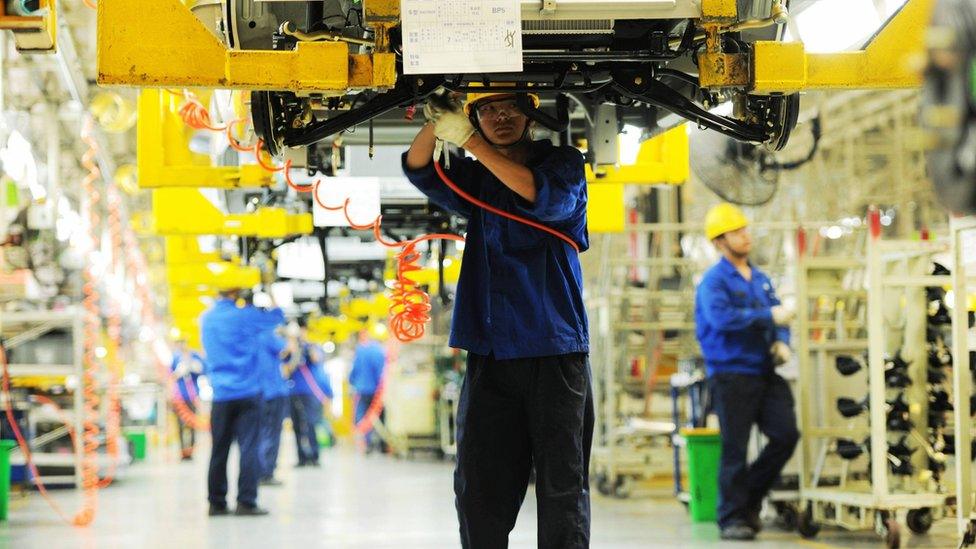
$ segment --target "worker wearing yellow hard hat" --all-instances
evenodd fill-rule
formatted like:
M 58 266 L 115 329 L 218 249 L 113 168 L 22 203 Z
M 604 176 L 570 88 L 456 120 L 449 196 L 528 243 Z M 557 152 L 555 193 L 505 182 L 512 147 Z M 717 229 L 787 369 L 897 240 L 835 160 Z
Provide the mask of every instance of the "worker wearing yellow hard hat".
M 789 326 L 794 312 L 781 303 L 768 276 L 748 261 L 752 246 L 748 219 L 738 207 L 724 202 L 712 208 L 705 217 L 705 234 L 723 256 L 718 263 L 706 271 L 696 291 L 695 315 L 696 333 L 704 359 L 713 408 L 719 419 L 722 443 L 722 454 L 719 475 L 720 504 L 718 510 L 718 522 L 723 540 L 753 540 L 761 527 L 759 513 L 763 500 L 792 454 L 799 438 L 790 387 L 775 369 L 792 361 Z M 750 464 L 747 460 L 747 448 L 754 423 L 769 440 L 757 460 Z
M 722 203 L 708 210 L 705 219 L 705 229 L 706 237 L 712 241 L 721 236 L 729 232 L 741 230 L 749 225 L 749 221 L 741 210 L 737 206 L 727 203 Z
M 483 127 L 483 120 L 487 118 L 500 119 L 507 114 L 512 117 L 525 116 L 520 107 L 516 93 L 505 91 L 505 87 L 514 87 L 513 83 L 494 83 L 491 91 L 468 93 L 464 106 L 464 112 L 469 118 L 472 124 L 479 132 L 483 138 L 493 145 L 507 147 L 530 140 L 531 122 L 527 120 L 517 141 L 510 143 L 503 141 L 497 141 L 488 135 Z M 534 108 L 538 108 L 540 102 L 539 95 L 528 92 L 525 96 Z M 475 82 L 472 87 L 480 87 Z
M 582 273 L 579 256 L 588 246 L 586 215 L 587 193 L 584 158 L 578 149 L 530 138 L 531 120 L 525 111 L 539 100 L 531 94 L 519 96 L 516 88 L 495 83 L 487 90 L 475 89 L 465 104 L 440 96 L 427 104 L 428 125 L 421 129 L 403 158 L 404 172 L 409 181 L 435 203 L 468 220 L 468 231 L 456 294 L 449 346 L 469 351 L 457 422 L 457 467 L 455 473 L 455 501 L 462 547 L 505 547 L 523 501 L 532 465 L 536 463 L 539 546 L 584 549 L 589 546 L 590 518 L 588 464 L 594 428 L 587 315 L 582 299 Z M 431 162 L 438 140 L 466 150 L 472 157 L 451 153 L 449 165 Z

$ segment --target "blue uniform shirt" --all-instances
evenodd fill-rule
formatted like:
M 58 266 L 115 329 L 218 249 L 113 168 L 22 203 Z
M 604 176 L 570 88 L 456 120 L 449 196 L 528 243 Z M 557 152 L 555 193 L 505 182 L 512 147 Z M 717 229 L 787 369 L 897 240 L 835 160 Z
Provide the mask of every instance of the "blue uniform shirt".
M 289 395 L 288 381 L 282 377 L 280 352 L 285 348 L 285 341 L 270 330 L 261 335 L 261 343 L 262 351 L 260 355 L 262 360 L 261 365 L 264 377 L 262 388 L 262 395 L 265 401 Z
M 281 309 L 266 311 L 250 305 L 238 308 L 232 300 L 221 298 L 201 317 L 201 333 L 203 346 L 207 356 L 206 371 L 213 390 L 213 401 L 218 402 L 248 398 L 260 395 L 262 391 L 262 378 L 265 370 L 259 366 L 263 349 L 260 343 L 260 335 L 285 321 Z
M 375 393 L 381 380 L 386 361 L 386 352 L 378 342 L 369 342 L 357 346 L 354 356 L 352 369 L 349 376 L 349 383 L 358 395 L 370 395 Z
M 311 344 L 307 343 L 302 343 L 302 353 L 301 364 L 306 368 L 321 392 L 328 398 L 333 398 L 333 391 L 329 380 L 324 369 L 324 363 L 320 361 L 313 361 L 311 357 Z M 314 395 L 315 393 L 309 385 L 306 376 L 303 372 L 300 365 L 292 373 L 289 379 L 290 394 L 295 395 Z
M 406 152 L 403 157 L 403 169 L 408 179 L 434 203 L 468 219 L 467 238 L 457 290 L 449 345 L 480 355 L 494 355 L 498 360 L 588 352 L 588 322 L 583 302 L 582 275 L 578 254 L 569 244 L 542 231 L 485 211 L 469 203 L 448 188 L 430 165 L 415 171 L 406 168 Z M 588 247 L 586 216 L 587 194 L 583 155 L 573 147 L 554 147 L 549 140 L 533 142 L 526 167 L 533 172 L 537 191 L 536 201 L 530 204 L 504 185 L 480 163 L 470 158 L 452 157 L 446 173 L 464 191 L 497 208 L 541 223 L 568 235 L 584 252 Z
M 696 333 L 705 361 L 707 374 L 728 373 L 760 375 L 773 371 L 772 359 L 769 352 L 773 343 L 778 340 L 788 344 L 790 339 L 789 328 L 774 326 L 770 307 L 780 304 L 770 280 L 765 273 L 752 266 L 752 279 L 748 282 L 724 256 L 720 261 L 706 272 L 697 289 L 695 307 Z
M 190 403 L 199 395 L 199 385 L 198 381 L 205 367 L 205 362 L 202 356 L 195 352 L 189 351 L 189 358 L 192 363 L 187 365 L 189 368 L 188 373 L 177 378 L 175 384 L 175 396 L 185 402 Z M 171 364 L 170 371 L 175 372 L 183 359 L 181 353 L 175 353 Z

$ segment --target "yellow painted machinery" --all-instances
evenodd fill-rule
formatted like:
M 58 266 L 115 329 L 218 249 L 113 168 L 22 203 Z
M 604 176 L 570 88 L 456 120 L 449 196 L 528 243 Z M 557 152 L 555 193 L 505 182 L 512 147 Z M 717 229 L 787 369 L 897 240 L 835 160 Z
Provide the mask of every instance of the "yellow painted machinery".
M 262 238 L 278 238 L 300 234 L 308 234 L 312 232 L 312 215 L 308 213 L 298 214 L 291 214 L 283 208 L 273 207 L 260 207 L 254 213 L 240 214 L 225 214 L 198 189 L 167 188 L 153 190 L 153 228 L 156 233 L 163 235 L 205 235 L 250 236 Z
M 143 188 L 180 187 L 204 187 L 225 189 L 243 187 L 258 187 L 269 186 L 272 182 L 271 173 L 255 163 L 231 166 L 214 166 L 209 155 L 191 151 L 190 143 L 195 133 L 178 114 L 184 99 L 183 93 L 177 94 L 167 90 L 145 89 L 140 92 L 138 106 L 137 154 L 138 158 L 138 184 Z M 209 103 L 210 93 L 200 93 L 200 101 Z
M 831 54 L 807 54 L 802 44 L 780 42 L 789 13 L 787 0 L 656 0 L 622 3 L 605 0 L 581 0 L 570 3 L 521 0 L 523 72 L 512 74 L 402 74 L 397 67 L 404 54 L 399 1 L 369 0 L 350 7 L 337 0 L 273 2 L 254 0 L 156 0 L 150 4 L 133 0 L 103 0 L 98 4 L 99 82 L 108 85 L 212 87 L 252 90 L 251 107 L 256 130 L 273 155 L 333 138 L 341 132 L 401 108 L 418 104 L 440 87 L 462 92 L 506 81 L 506 90 L 542 93 L 544 106 L 524 109 L 539 124 L 556 131 L 571 130 L 568 95 L 591 116 L 587 132 L 592 138 L 619 131 L 618 123 L 633 119 L 650 128 L 673 113 L 742 141 L 761 143 L 776 151 L 786 144 L 798 113 L 798 90 L 918 86 L 921 64 L 911 62 L 920 50 L 934 0 L 908 0 L 862 51 Z M 716 114 L 712 107 L 728 100 L 735 106 L 731 115 Z M 594 164 L 613 164 L 613 155 L 597 154 Z
M 0 2 L 0 29 L 6 29 L 12 32 L 16 49 L 21 52 L 28 52 L 49 53 L 55 51 L 57 42 L 57 0 L 35 0 L 31 2 Z

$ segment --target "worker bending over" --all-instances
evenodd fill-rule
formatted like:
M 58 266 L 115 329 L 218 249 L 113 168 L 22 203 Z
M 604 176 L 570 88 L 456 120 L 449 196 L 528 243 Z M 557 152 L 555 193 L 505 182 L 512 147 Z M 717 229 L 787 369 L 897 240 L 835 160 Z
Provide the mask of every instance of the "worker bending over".
M 207 375 L 213 389 L 213 401 L 211 415 L 212 451 L 208 476 L 208 496 L 211 516 L 229 514 L 226 497 L 228 487 L 227 474 L 227 461 L 231 444 L 236 440 L 239 446 L 240 458 L 236 515 L 264 515 L 269 512 L 257 506 L 257 492 L 261 468 L 259 452 L 259 435 L 263 400 L 262 395 L 261 341 L 264 334 L 283 322 L 284 317 L 280 309 L 262 310 L 249 303 L 239 306 L 240 289 L 223 290 L 212 307 L 201 316 L 202 341 L 207 358 Z
M 436 138 L 461 148 L 477 158 L 451 157 L 447 175 L 465 192 L 494 207 L 540 223 L 569 236 L 582 251 L 588 248 L 586 217 L 587 196 L 583 155 L 575 148 L 531 140 L 531 122 L 517 104 L 515 94 L 496 91 L 470 94 L 464 107 L 440 108 L 428 103 L 428 121 L 401 160 L 405 174 L 431 201 L 469 220 L 451 330 L 450 346 L 468 350 L 468 363 L 458 409 L 455 490 L 462 545 L 466 548 L 504 548 L 527 489 L 531 469 L 535 466 L 538 509 L 538 547 L 559 549 L 589 547 L 590 511 L 588 473 L 593 424 L 587 319 L 582 298 L 582 275 L 578 255 L 571 245 L 552 235 L 476 207 L 445 186 L 431 165 Z M 530 94 L 525 99 L 538 106 L 538 97 Z
M 721 253 L 723 258 L 705 273 L 697 289 L 696 302 L 696 332 L 705 360 L 713 408 L 719 419 L 722 443 L 718 521 L 723 539 L 751 540 L 761 528 L 759 516 L 762 501 L 792 454 L 799 438 L 794 411 L 794 401 L 788 383 L 774 370 L 791 359 L 789 324 L 795 314 L 779 302 L 769 277 L 749 262 L 752 242 L 747 219 L 738 208 L 730 204 L 720 204 L 708 212 L 705 222 L 706 235 Z M 758 458 L 751 465 L 747 463 L 747 447 L 753 425 L 757 425 L 768 441 Z
M 196 413 L 199 393 L 199 378 L 204 372 L 204 358 L 197 353 L 189 349 L 186 339 L 181 337 L 175 341 L 175 347 L 170 369 L 175 383 L 173 398 L 181 401 L 190 412 Z M 179 426 L 179 440 L 182 460 L 190 462 L 195 446 L 195 428 L 177 413 L 176 415 Z

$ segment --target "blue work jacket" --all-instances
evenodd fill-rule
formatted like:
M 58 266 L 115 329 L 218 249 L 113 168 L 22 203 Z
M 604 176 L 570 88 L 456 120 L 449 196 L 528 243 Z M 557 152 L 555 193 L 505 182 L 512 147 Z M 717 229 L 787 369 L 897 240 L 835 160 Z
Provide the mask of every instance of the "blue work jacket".
M 190 403 L 199 395 L 199 378 L 205 368 L 206 363 L 202 356 L 195 352 L 189 351 L 189 359 L 196 362 L 196 365 L 190 365 L 190 369 L 188 373 L 176 379 L 175 383 L 174 396 L 185 402 Z M 180 353 L 175 353 L 171 364 L 170 371 L 175 372 L 183 359 Z
M 349 376 L 349 384 L 358 395 L 368 395 L 375 394 L 383 374 L 386 362 L 386 352 L 378 342 L 370 342 L 357 346 L 354 356 L 352 369 Z
M 480 355 L 493 355 L 499 360 L 589 352 L 588 323 L 583 301 L 582 274 L 578 254 L 570 245 L 556 237 L 518 222 L 488 212 L 471 204 L 449 189 L 434 171 L 432 164 L 417 170 L 408 170 L 405 153 L 402 162 L 406 177 L 434 203 L 468 220 L 466 242 L 456 295 L 450 345 Z M 551 227 L 570 237 L 584 252 L 589 244 L 586 218 L 587 196 L 583 156 L 577 149 L 565 146 L 555 147 L 548 140 L 533 142 L 526 167 L 532 171 L 537 189 L 536 201 L 531 204 L 505 186 L 478 161 L 454 155 L 445 173 L 464 191 L 492 206 Z
M 282 361 L 280 354 L 285 346 L 285 341 L 270 330 L 261 335 L 261 344 L 262 350 L 259 355 L 261 359 L 260 366 L 263 372 L 262 397 L 267 400 L 288 396 L 289 392 L 289 382 L 282 376 L 281 367 Z
M 770 279 L 765 273 L 753 266 L 751 281 L 747 281 L 725 257 L 706 272 L 697 288 L 695 308 L 696 332 L 704 358 L 708 376 L 720 373 L 760 375 L 773 371 L 772 358 L 769 351 L 773 343 L 778 340 L 789 344 L 790 333 L 788 328 L 774 326 L 770 307 L 780 304 Z
M 213 389 L 213 401 L 218 402 L 254 397 L 261 395 L 264 370 L 260 365 L 261 356 L 264 352 L 260 342 L 261 335 L 285 321 L 281 309 L 266 311 L 250 305 L 238 308 L 233 300 L 221 298 L 201 316 L 201 331 L 203 347 L 207 356 L 206 373 Z
M 329 380 L 324 369 L 324 363 L 320 361 L 313 361 L 311 355 L 311 343 L 302 343 L 302 354 L 301 363 L 308 371 L 322 393 L 329 398 L 333 398 L 333 391 Z M 315 393 L 309 385 L 306 377 L 302 370 L 301 365 L 292 372 L 288 382 L 290 395 L 314 395 Z

